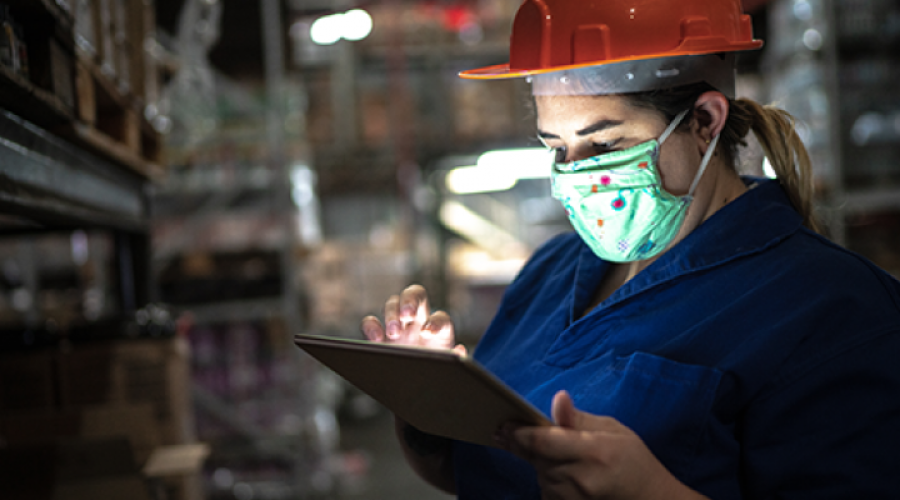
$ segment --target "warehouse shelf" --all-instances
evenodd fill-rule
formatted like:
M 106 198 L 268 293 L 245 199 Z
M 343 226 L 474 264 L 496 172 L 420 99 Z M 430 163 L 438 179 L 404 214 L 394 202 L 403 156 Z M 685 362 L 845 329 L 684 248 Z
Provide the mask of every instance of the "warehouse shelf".
M 774 42 L 767 59 L 771 98 L 791 112 L 804 126 L 804 140 L 809 148 L 817 183 L 821 188 L 818 201 L 828 216 L 828 233 L 835 241 L 859 252 L 896 275 L 900 270 L 893 262 L 893 255 L 900 251 L 900 245 L 881 236 L 897 230 L 900 219 L 900 137 L 895 129 L 900 103 L 893 88 L 897 78 L 898 58 L 896 49 L 900 40 L 900 29 L 895 20 L 900 18 L 900 9 L 895 2 L 883 0 L 803 0 L 778 0 L 770 4 L 769 18 Z
M 416 46 L 408 45 L 400 47 L 405 57 L 430 59 L 435 58 L 461 59 L 470 58 L 487 58 L 499 60 L 509 57 L 509 41 L 503 40 L 494 42 L 483 42 L 473 46 L 453 44 L 443 45 L 432 45 L 428 44 Z M 362 53 L 362 57 L 372 57 L 378 59 L 386 59 L 395 48 L 388 46 L 365 47 Z
M 153 28 L 154 1 L 0 0 L 16 36 L 7 41 L 14 57 L 0 65 L 0 230 L 3 268 L 16 270 L 3 281 L 2 302 L 0 405 L 3 420 L 1 441 L 18 444 L 14 461 L 38 446 L 78 440 L 95 456 L 103 454 L 88 446 L 113 435 L 122 440 L 123 459 L 132 459 L 138 468 L 157 448 L 182 445 L 195 440 L 189 390 L 190 363 L 188 342 L 174 333 L 174 324 L 162 308 L 150 307 L 152 288 L 149 235 L 150 223 L 149 183 L 162 175 L 161 136 L 144 117 L 144 106 L 159 96 L 141 92 L 144 82 L 156 83 L 156 69 L 143 47 Z M 128 498 L 143 498 L 151 488 L 156 497 L 185 500 L 202 498 L 197 470 L 182 469 L 163 479 L 147 480 L 136 474 Z M 65 495 L 66 481 L 76 481 L 85 496 L 103 496 L 108 469 L 51 476 L 40 488 L 50 495 Z M 114 47 L 118 72 L 109 72 L 95 56 L 76 43 L 76 16 L 85 16 L 96 39 Z M 105 16 L 109 24 L 93 23 L 94 17 L 115 6 L 118 16 Z M 48 457 L 46 468 L 61 470 L 59 457 Z M 170 324 L 164 328 L 155 321 L 165 315 Z M 8 391 L 12 385 L 29 388 L 25 391 Z M 9 427 L 18 421 L 20 430 Z
M 220 302 L 209 304 L 187 306 L 183 309 L 190 311 L 193 321 L 198 324 L 238 322 L 270 318 L 283 316 L 285 309 L 285 300 L 280 297 L 269 297 L 271 298 L 249 299 Z
M 74 20 L 70 12 L 53 0 L 4 0 L 3 3 L 9 6 L 16 11 L 18 16 L 37 21 L 45 26 L 49 26 L 60 41 L 66 42 L 70 47 L 74 47 L 74 41 L 72 35 L 74 24 Z
M 138 230 L 146 225 L 148 210 L 143 179 L 91 153 L 67 143 L 43 129 L 5 110 L 0 110 L 0 180 L 0 202 L 6 208 L 5 212 L 52 225 L 93 225 Z
M 234 407 L 205 388 L 201 385 L 194 383 L 191 388 L 191 392 L 194 403 L 213 415 L 239 436 L 259 442 L 266 442 L 270 445 L 265 447 L 270 454 L 286 460 L 293 460 L 296 456 L 296 451 L 286 445 L 283 433 L 280 440 L 266 439 L 275 437 L 279 434 L 265 429 L 253 423 L 244 419 L 234 411 Z
M 885 210 L 900 210 L 900 188 L 880 188 L 878 189 L 852 191 L 848 191 L 842 194 L 836 201 L 847 214 L 855 214 L 867 212 L 875 212 Z
M 27 78 L 16 73 L 6 66 L 0 65 L 0 107 L 10 110 L 19 114 L 28 115 L 32 121 L 45 126 L 53 126 L 70 121 L 73 117 L 72 109 L 66 106 L 58 96 L 49 91 L 40 88 L 29 82 Z
M 73 21 L 71 14 L 60 4 L 52 0 L 4 0 L 4 4 L 16 9 L 21 9 L 26 12 L 48 15 L 52 16 L 57 23 L 63 23 L 62 27 L 71 29 Z

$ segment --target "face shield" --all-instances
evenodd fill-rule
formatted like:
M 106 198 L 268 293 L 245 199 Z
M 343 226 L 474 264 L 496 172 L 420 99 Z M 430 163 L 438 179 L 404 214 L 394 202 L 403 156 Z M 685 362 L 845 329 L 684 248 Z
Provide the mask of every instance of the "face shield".
M 735 98 L 735 52 L 713 54 L 676 56 L 651 59 L 631 60 L 614 63 L 558 70 L 529 76 L 527 80 L 531 83 L 533 96 L 568 95 L 599 95 L 636 93 L 677 87 L 700 82 L 707 82 L 730 99 Z

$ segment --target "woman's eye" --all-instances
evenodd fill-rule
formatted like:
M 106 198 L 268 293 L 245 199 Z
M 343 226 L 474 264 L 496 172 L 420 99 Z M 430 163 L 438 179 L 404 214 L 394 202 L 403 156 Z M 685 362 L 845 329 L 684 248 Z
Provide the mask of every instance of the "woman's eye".
M 565 147 L 558 147 L 560 148 L 555 148 L 555 163 L 564 163 L 567 155 L 567 151 Z
M 594 152 L 599 154 L 609 152 L 613 150 L 618 142 L 618 140 L 611 141 L 600 143 L 592 143 L 592 145 Z

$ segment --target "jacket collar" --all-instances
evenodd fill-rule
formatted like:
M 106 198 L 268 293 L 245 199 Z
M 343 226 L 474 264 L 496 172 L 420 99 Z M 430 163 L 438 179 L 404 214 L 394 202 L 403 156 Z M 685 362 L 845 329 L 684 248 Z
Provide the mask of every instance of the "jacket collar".
M 682 240 L 636 276 L 617 290 L 603 305 L 609 306 L 661 283 L 686 274 L 718 266 L 741 257 L 761 252 L 798 231 L 802 225 L 802 218 L 792 206 L 785 192 L 777 180 L 768 179 L 744 178 L 745 183 L 756 185 L 739 197 L 719 210 Z M 599 279 L 609 266 L 600 262 L 587 245 L 583 245 L 579 258 L 579 270 L 594 275 L 592 286 L 595 288 Z M 592 285 L 578 279 L 581 283 L 580 289 Z M 576 290 L 582 294 L 586 290 Z M 579 271 L 580 276 L 587 277 Z

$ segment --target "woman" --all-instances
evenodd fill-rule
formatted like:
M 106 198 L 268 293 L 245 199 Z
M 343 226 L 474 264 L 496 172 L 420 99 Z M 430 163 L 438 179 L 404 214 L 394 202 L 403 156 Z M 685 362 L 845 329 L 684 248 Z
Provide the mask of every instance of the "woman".
M 473 71 L 463 76 L 489 78 L 531 76 L 540 138 L 558 153 L 552 174 L 553 194 L 566 208 L 577 233 L 554 238 L 537 251 L 507 290 L 497 315 L 473 356 L 555 421 L 555 428 L 517 427 L 513 422 L 497 431 L 498 450 L 429 436 L 398 420 L 397 429 L 410 462 L 423 479 L 464 499 L 533 498 L 747 499 L 756 498 L 895 498 L 900 484 L 900 369 L 894 358 L 900 350 L 900 284 L 870 262 L 820 237 L 812 210 L 812 181 L 808 157 L 787 113 L 733 97 L 733 51 L 757 47 L 737 1 L 642 1 L 629 11 L 625 2 L 525 1 L 514 23 L 510 65 Z M 424 289 L 414 286 L 387 300 L 384 325 L 375 317 L 364 318 L 361 329 L 370 340 L 454 347 L 453 327 L 446 313 L 430 311 Z M 778 180 L 740 178 L 734 167 L 737 150 L 752 129 L 777 173 Z M 628 43 L 641 46 L 627 56 Z

